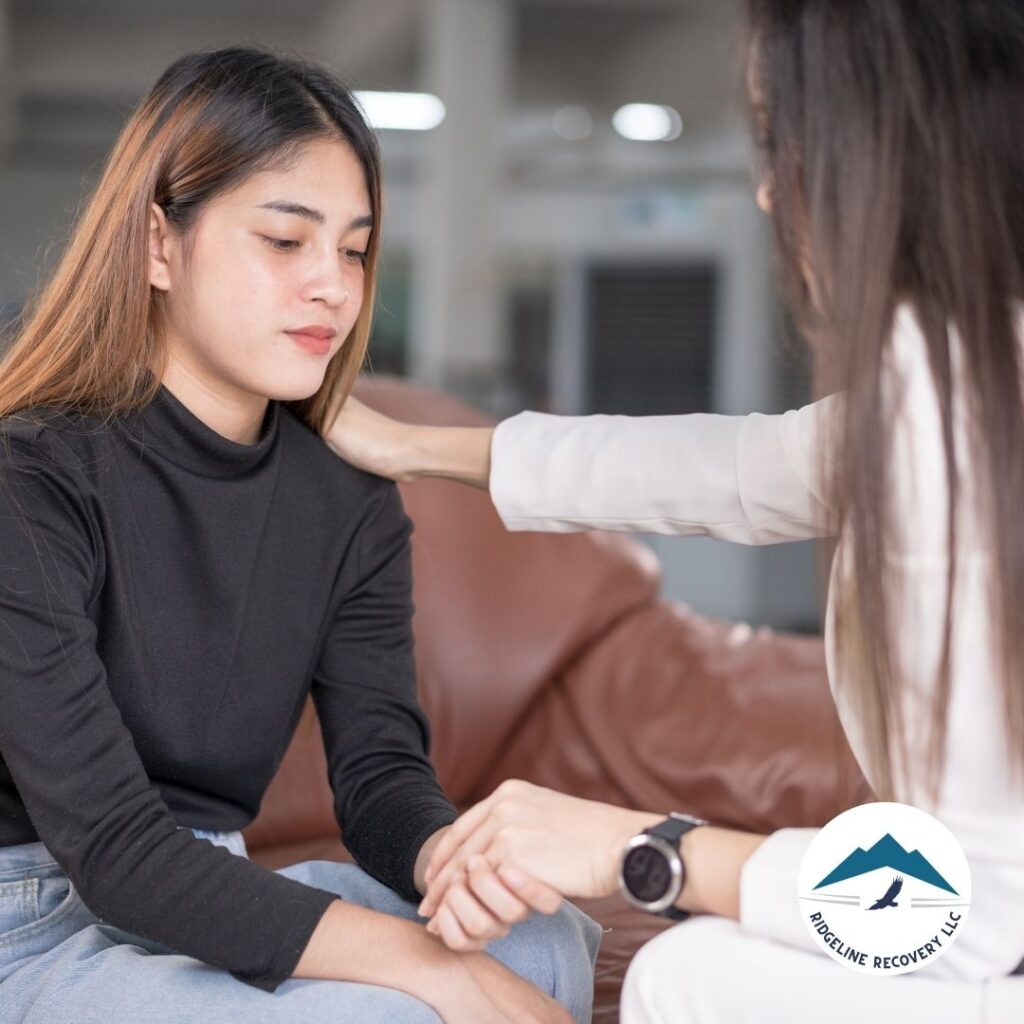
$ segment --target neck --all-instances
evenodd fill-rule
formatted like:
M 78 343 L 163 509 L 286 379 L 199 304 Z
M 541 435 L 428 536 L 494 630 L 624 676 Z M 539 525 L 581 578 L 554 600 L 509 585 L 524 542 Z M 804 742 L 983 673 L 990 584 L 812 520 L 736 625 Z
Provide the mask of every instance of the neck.
M 205 379 L 171 356 L 160 381 L 176 398 L 209 427 L 224 437 L 239 444 L 251 445 L 258 442 L 268 403 L 268 398 L 235 388 L 227 384 L 218 385 Z

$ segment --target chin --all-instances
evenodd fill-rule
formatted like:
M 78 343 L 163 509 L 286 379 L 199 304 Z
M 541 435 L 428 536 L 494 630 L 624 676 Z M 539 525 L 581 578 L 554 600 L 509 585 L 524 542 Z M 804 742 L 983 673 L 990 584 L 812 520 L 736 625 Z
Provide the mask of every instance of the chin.
M 282 401 L 302 401 L 314 395 L 323 385 L 325 374 L 321 372 L 317 373 L 294 374 L 282 373 L 273 380 L 262 382 L 258 392 L 271 400 Z

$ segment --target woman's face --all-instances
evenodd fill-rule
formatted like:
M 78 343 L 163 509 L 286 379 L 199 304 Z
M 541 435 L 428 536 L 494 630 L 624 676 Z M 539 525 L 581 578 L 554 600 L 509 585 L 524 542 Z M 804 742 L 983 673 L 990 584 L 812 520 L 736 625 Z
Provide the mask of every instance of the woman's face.
M 150 281 L 166 293 L 165 335 L 169 370 L 178 385 L 202 391 L 207 398 L 261 406 L 266 399 L 293 400 L 309 397 L 320 388 L 329 362 L 338 353 L 359 315 L 363 301 L 365 262 L 372 226 L 371 205 L 362 164 L 346 142 L 319 139 L 306 145 L 286 169 L 256 173 L 231 191 L 209 201 L 192 227 L 193 248 L 187 270 L 182 262 L 182 238 L 168 228 L 162 209 L 153 204 L 150 225 Z M 294 333 L 308 327 L 332 329 L 335 335 L 320 345 Z

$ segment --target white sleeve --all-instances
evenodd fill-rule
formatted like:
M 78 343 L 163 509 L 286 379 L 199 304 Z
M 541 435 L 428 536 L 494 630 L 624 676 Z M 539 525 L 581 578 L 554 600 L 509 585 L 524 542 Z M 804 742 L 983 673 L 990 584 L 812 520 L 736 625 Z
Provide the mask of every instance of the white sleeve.
M 567 417 L 527 412 L 499 423 L 492 440 L 490 492 L 498 512 L 508 529 L 558 532 L 591 529 L 707 536 L 747 544 L 764 544 L 823 536 L 826 532 L 826 514 L 817 448 L 835 403 L 835 396 L 781 415 L 726 416 L 707 414 L 644 417 L 606 416 Z
M 798 898 L 798 879 L 804 855 L 819 830 L 814 828 L 787 828 L 772 833 L 745 862 L 740 874 L 740 925 L 746 932 L 826 956 L 814 942 L 801 916 L 801 909 Z

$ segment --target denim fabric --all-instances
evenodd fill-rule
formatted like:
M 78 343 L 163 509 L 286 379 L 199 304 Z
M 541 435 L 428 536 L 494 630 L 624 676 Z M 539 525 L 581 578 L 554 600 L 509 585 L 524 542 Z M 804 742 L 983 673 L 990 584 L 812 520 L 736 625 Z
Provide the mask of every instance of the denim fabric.
M 230 974 L 105 923 L 90 912 L 42 842 L 0 849 L 0 1024 L 230 1024 L 325 1024 L 355 1021 L 366 1024 L 440 1024 L 440 1018 L 428 1005 L 397 990 L 348 982 L 290 978 L 270 994 L 236 980 Z M 564 1004 L 580 1024 L 590 1021 L 594 962 L 600 938 L 599 926 L 567 902 L 559 913 L 550 917 L 534 915 L 488 949 L 493 956 Z M 407 919 L 416 919 L 416 908 L 354 866 L 324 861 L 308 861 L 279 870 L 281 874 L 334 892 L 347 901 Z M 242 856 L 248 856 L 241 833 L 194 830 L 195 834 Z

